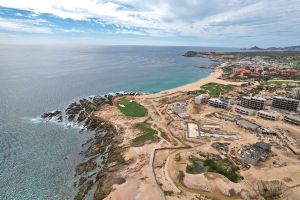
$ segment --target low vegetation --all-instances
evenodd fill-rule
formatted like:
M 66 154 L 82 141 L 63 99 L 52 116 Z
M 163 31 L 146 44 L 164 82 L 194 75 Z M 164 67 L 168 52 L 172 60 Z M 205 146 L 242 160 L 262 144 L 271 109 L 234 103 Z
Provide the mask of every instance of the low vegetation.
M 201 89 L 202 89 L 212 97 L 219 97 L 221 93 L 226 93 L 233 90 L 234 88 L 234 86 L 229 84 L 230 85 L 224 85 L 216 83 L 209 83 L 207 84 L 206 84 L 202 86 L 201 85 Z
M 153 129 L 147 124 L 143 122 L 141 123 L 137 123 L 135 124 L 135 128 L 139 129 L 143 134 L 138 136 L 131 141 L 134 143 L 142 143 L 148 140 L 151 140 L 156 138 L 157 131 Z
M 118 107 L 121 112 L 126 116 L 131 117 L 143 117 L 147 116 L 147 110 L 143 106 L 132 100 L 129 100 L 125 98 L 122 98 L 118 103 Z
M 243 178 L 238 174 L 239 168 L 227 159 L 226 158 L 224 159 L 208 159 L 204 160 L 203 165 L 207 167 L 208 167 L 208 172 L 213 172 L 221 174 L 228 178 L 230 181 L 238 183 L 236 182 L 238 182 Z
M 186 171 L 187 173 L 192 174 L 198 174 L 208 172 L 212 172 L 224 175 L 226 177 L 231 181 L 236 183 L 240 181 L 240 180 L 244 178 L 242 177 L 238 174 L 239 168 L 227 158 L 223 159 L 219 157 L 208 158 L 204 160 L 195 157 L 191 157 L 190 160 L 192 164 L 187 166 Z
M 274 59 L 275 60 L 280 63 L 287 64 L 291 67 L 297 68 L 300 69 L 300 56 L 278 56 L 274 57 Z
M 186 172 L 190 174 L 198 174 L 203 173 L 207 171 L 207 167 L 205 167 L 202 160 L 194 159 L 192 161 L 191 159 L 192 165 L 188 165 L 186 169 Z
M 160 130 L 161 134 L 161 135 L 166 141 L 171 142 L 171 140 L 167 134 L 166 132 Z
M 283 84 L 296 83 L 300 83 L 300 81 L 294 80 L 269 80 L 268 83 L 271 84 Z
M 184 183 L 183 182 L 185 175 L 183 171 L 179 171 L 178 175 L 177 176 L 178 179 L 180 183 Z
M 197 95 L 203 94 L 207 93 L 206 90 L 195 90 L 193 91 L 187 91 L 187 94 L 190 95 L 190 94 Z

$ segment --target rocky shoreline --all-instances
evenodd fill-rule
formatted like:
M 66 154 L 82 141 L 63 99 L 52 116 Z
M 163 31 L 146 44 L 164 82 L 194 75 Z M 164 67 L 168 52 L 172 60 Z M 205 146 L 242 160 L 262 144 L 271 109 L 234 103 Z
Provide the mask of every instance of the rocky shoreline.
M 64 112 L 58 110 L 41 114 L 41 118 L 46 121 L 55 120 L 59 123 L 63 122 L 81 124 L 85 128 L 81 130 L 81 132 L 86 131 L 93 132 L 94 136 L 83 144 L 82 145 L 83 149 L 80 154 L 83 156 L 83 161 L 75 167 L 75 176 L 79 180 L 73 184 L 78 188 L 78 191 L 73 200 L 82 200 L 94 187 L 93 199 L 97 200 L 105 198 L 112 190 L 112 185 L 124 183 L 125 179 L 115 173 L 117 171 L 127 164 L 122 157 L 123 148 L 118 145 L 122 143 L 124 134 L 122 130 L 117 130 L 112 123 L 94 115 L 94 112 L 99 110 L 103 106 L 107 104 L 112 105 L 114 98 L 122 96 L 133 96 L 142 94 L 144 93 L 128 92 L 118 92 L 120 93 L 108 94 L 103 96 L 99 96 L 84 98 L 70 104 Z

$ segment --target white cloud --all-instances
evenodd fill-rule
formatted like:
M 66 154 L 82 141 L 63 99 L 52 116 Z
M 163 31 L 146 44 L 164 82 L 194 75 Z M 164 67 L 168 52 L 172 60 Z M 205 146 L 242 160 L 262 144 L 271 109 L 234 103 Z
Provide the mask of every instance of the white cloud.
M 258 34 L 264 34 L 275 31 L 286 30 L 292 33 L 299 33 L 300 15 L 300 0 L 227 0 L 229 1 L 213 0 L 208 1 L 204 0 L 143 0 L 73 0 L 0 0 L 0 6 L 32 11 L 36 14 L 43 13 L 49 13 L 61 18 L 70 18 L 76 20 L 82 20 L 97 19 L 103 26 L 107 23 L 124 26 L 142 28 L 151 36 L 162 36 L 175 35 L 201 37 L 206 37 L 210 38 L 214 36 L 252 36 Z M 130 33 L 143 34 L 145 33 L 133 30 L 119 29 L 118 33 Z M 21 24 L 17 24 L 19 28 L 23 29 Z M 6 26 L 12 26 L 7 23 Z
M 34 26 L 40 23 L 39 20 L 35 21 L 34 20 L 30 21 L 18 20 L 9 20 L 1 18 L 0 19 L 0 30 L 11 31 L 17 32 L 36 33 L 52 33 L 52 29 L 46 27 L 42 27 Z

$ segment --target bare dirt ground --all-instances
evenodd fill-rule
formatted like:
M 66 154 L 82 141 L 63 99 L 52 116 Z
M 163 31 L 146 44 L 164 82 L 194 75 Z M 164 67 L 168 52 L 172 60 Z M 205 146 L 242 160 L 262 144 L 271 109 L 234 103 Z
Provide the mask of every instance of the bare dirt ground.
M 232 152 L 220 152 L 211 146 L 214 142 L 229 143 L 229 150 L 235 149 L 234 157 L 241 157 L 240 151 L 245 145 L 249 145 L 259 141 L 276 142 L 276 138 L 259 136 L 252 132 L 237 126 L 235 122 L 217 118 L 214 113 L 236 114 L 226 110 L 210 107 L 206 105 L 195 106 L 192 95 L 187 95 L 184 91 L 197 90 L 202 85 L 211 82 L 238 85 L 242 84 L 229 82 L 219 79 L 222 72 L 221 68 L 219 68 L 207 78 L 191 84 L 160 93 L 131 97 L 148 109 L 148 116 L 143 118 L 128 118 L 121 114 L 116 106 L 104 106 L 98 113 L 101 117 L 113 122 L 116 127 L 124 131 L 125 135 L 122 146 L 127 148 L 123 155 L 125 160 L 131 162 L 119 172 L 127 181 L 120 185 L 114 185 L 114 191 L 105 199 L 165 199 L 169 200 L 188 199 L 258 199 L 257 192 L 252 189 L 257 180 L 268 181 L 278 180 L 289 188 L 283 195 L 291 199 L 299 199 L 300 193 L 300 181 L 299 156 L 294 155 L 288 148 L 280 144 L 272 147 L 272 154 L 268 160 L 248 169 L 241 169 L 240 173 L 245 179 L 237 183 L 233 183 L 223 176 L 215 173 L 190 174 L 186 173 L 186 168 L 189 163 L 189 156 L 203 154 L 212 154 L 225 156 L 230 158 Z M 219 138 L 187 138 L 187 122 L 196 123 L 200 129 L 207 124 L 218 125 L 222 131 L 240 136 L 238 140 Z M 141 133 L 133 127 L 133 123 L 144 122 L 147 118 L 151 124 L 151 127 L 158 131 L 159 141 L 150 142 L 138 147 L 131 146 L 130 141 Z M 276 123 L 251 116 L 243 116 L 244 118 L 255 122 L 271 129 L 287 129 L 291 137 L 300 138 L 299 128 L 280 121 Z M 190 119 L 182 120 L 175 118 L 167 113 L 168 106 L 177 101 L 182 101 L 187 103 L 186 111 L 190 114 Z M 180 172 L 185 175 L 180 178 Z

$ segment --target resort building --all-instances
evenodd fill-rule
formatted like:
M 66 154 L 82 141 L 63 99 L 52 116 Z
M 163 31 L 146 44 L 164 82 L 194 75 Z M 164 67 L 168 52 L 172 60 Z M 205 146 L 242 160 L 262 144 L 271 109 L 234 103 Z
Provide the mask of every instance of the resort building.
M 244 156 L 244 161 L 248 164 L 255 165 L 260 161 L 265 161 L 268 157 L 271 151 L 271 146 L 269 143 L 261 142 L 257 142 L 257 143 L 251 146 L 250 147 L 250 148 L 245 151 Z
M 208 103 L 210 107 L 211 106 L 219 108 L 224 108 L 224 109 L 228 108 L 229 104 L 229 101 L 216 98 L 211 98 L 213 99 L 209 99 Z
M 267 111 L 263 110 L 257 112 L 257 116 L 265 119 L 272 120 L 277 120 L 279 119 L 279 115 L 274 112 Z
M 288 122 L 292 124 L 300 126 L 300 116 L 298 115 L 285 115 L 284 117 L 284 121 Z
M 265 106 L 266 102 L 266 99 L 265 99 L 261 97 L 254 97 L 244 96 L 243 98 L 242 96 L 241 102 L 241 106 L 252 109 L 259 110 L 263 110 Z
M 195 97 L 195 104 L 200 104 L 208 102 L 208 101 L 210 97 L 208 94 L 200 94 L 199 96 Z
M 299 104 L 299 101 L 295 99 L 288 98 L 277 96 L 278 97 L 273 97 L 272 102 L 272 107 L 280 109 L 285 110 L 296 112 L 297 112 Z
M 235 109 L 236 112 L 241 114 L 248 115 L 255 115 L 256 111 L 245 107 L 240 106 L 236 106 Z

